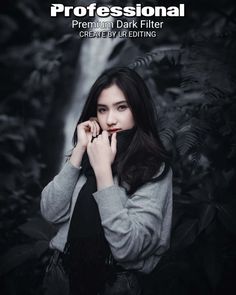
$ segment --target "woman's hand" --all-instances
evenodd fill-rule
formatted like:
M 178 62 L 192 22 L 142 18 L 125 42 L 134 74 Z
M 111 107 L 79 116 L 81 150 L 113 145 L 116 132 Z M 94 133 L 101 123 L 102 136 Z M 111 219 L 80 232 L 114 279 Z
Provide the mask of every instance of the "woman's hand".
M 113 185 L 113 177 L 111 167 L 116 155 L 116 144 L 117 146 L 116 137 L 116 133 L 112 133 L 111 144 L 110 144 L 107 131 L 103 131 L 101 135 L 100 135 L 91 142 L 88 143 L 87 148 L 87 152 L 89 157 L 90 163 L 94 171 L 96 177 L 97 185 L 97 189 L 100 190 Z
M 81 123 L 77 125 L 77 143 L 73 150 L 70 160 L 71 164 L 76 167 L 80 167 L 83 155 L 86 150 L 88 144 L 91 140 L 93 136 L 95 136 L 94 137 L 98 135 L 100 131 L 100 127 L 96 121 L 96 118 L 92 118 L 89 120 Z
M 100 131 L 100 127 L 96 120 L 96 118 L 91 118 L 90 120 L 83 122 L 77 125 L 77 145 L 85 149 L 87 148 L 87 144 L 91 141 L 92 137 L 96 137 L 99 133 Z
M 107 131 L 103 131 L 101 135 L 100 135 L 96 138 L 93 139 L 93 141 L 88 143 L 87 148 L 87 152 L 89 157 L 90 163 L 94 170 L 95 171 L 101 170 L 101 169 L 105 167 L 105 168 L 110 167 L 113 162 L 115 158 L 116 152 L 116 133 L 113 133 L 112 136 L 111 140 L 111 144 L 110 144 Z

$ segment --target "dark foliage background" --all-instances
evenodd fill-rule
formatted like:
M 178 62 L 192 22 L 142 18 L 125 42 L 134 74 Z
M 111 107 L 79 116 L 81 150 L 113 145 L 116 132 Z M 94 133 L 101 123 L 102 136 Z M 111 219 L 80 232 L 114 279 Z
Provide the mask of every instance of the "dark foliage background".
M 182 19 L 169 19 L 164 30 L 158 32 L 158 38 L 121 40 L 113 50 L 109 59 L 110 63 L 128 65 L 124 60 L 125 50 L 128 42 L 142 54 L 130 60 L 130 66 L 138 70 L 146 80 L 155 99 L 158 109 L 160 134 L 166 146 L 173 153 L 174 187 L 174 212 L 171 247 L 165 257 L 165 261 L 149 288 L 160 294 L 224 294 L 236 292 L 235 280 L 236 268 L 236 206 L 235 185 L 236 123 L 235 119 L 236 109 L 235 95 L 236 91 L 236 43 L 235 39 L 236 27 L 236 11 L 233 1 L 191 1 L 186 1 L 186 17 Z M 69 30 L 67 24 L 68 20 L 61 18 L 49 19 L 49 1 L 10 1 L 1 4 L 0 25 L 1 42 L 0 63 L 1 98 L 0 103 L 0 161 L 1 165 L 0 202 L 0 246 L 1 250 L 0 277 L 1 294 L 42 294 L 42 278 L 48 256 L 47 251 L 49 241 L 56 229 L 43 221 L 38 212 L 39 208 L 40 193 L 43 187 L 57 171 L 63 139 L 62 130 L 66 108 L 69 104 L 75 73 L 75 65 L 82 41 Z M 156 0 L 138 2 L 147 5 L 156 5 Z M 161 1 L 167 5 L 185 1 Z M 74 1 L 58 1 L 67 4 Z

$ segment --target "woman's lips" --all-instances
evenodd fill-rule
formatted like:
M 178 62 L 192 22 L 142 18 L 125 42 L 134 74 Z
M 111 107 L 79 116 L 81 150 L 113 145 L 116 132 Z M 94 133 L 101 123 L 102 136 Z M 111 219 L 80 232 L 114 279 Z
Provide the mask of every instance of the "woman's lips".
M 113 129 L 108 129 L 109 134 L 110 133 L 112 133 L 117 132 L 122 130 L 119 128 L 115 128 Z

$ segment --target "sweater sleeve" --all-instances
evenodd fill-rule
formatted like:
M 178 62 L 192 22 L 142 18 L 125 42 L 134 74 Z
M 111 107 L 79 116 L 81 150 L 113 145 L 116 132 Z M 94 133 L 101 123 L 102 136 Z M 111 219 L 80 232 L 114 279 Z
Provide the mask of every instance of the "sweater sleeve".
M 163 232 L 170 231 L 170 228 L 166 229 L 162 229 L 165 217 L 171 219 L 171 216 L 166 216 L 167 209 L 172 201 L 172 171 L 169 171 L 166 177 L 162 180 L 158 182 L 145 184 L 132 195 L 125 204 L 121 201 L 127 197 L 124 189 L 117 185 L 114 185 L 94 193 L 94 196 L 98 206 L 106 238 L 109 244 L 115 259 L 120 262 L 126 262 L 143 259 L 151 255 L 157 250 L 161 243 L 161 233 Z
M 71 201 L 74 189 L 78 179 L 80 170 L 82 168 L 77 168 L 72 165 L 68 160 L 61 171 L 54 178 L 43 190 L 41 196 L 41 204 L 40 202 L 41 212 L 43 217 L 50 222 L 57 223 L 64 222 L 68 220 L 70 215 L 70 211 Z

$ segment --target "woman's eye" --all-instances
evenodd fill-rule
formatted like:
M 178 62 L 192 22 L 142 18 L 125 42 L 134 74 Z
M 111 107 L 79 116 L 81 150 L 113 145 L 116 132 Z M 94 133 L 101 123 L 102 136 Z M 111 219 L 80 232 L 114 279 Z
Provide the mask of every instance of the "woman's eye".
M 119 111 L 122 111 L 127 109 L 127 105 L 120 105 L 118 108 Z
M 104 113 L 106 111 L 105 108 L 98 108 L 97 111 L 99 113 Z

